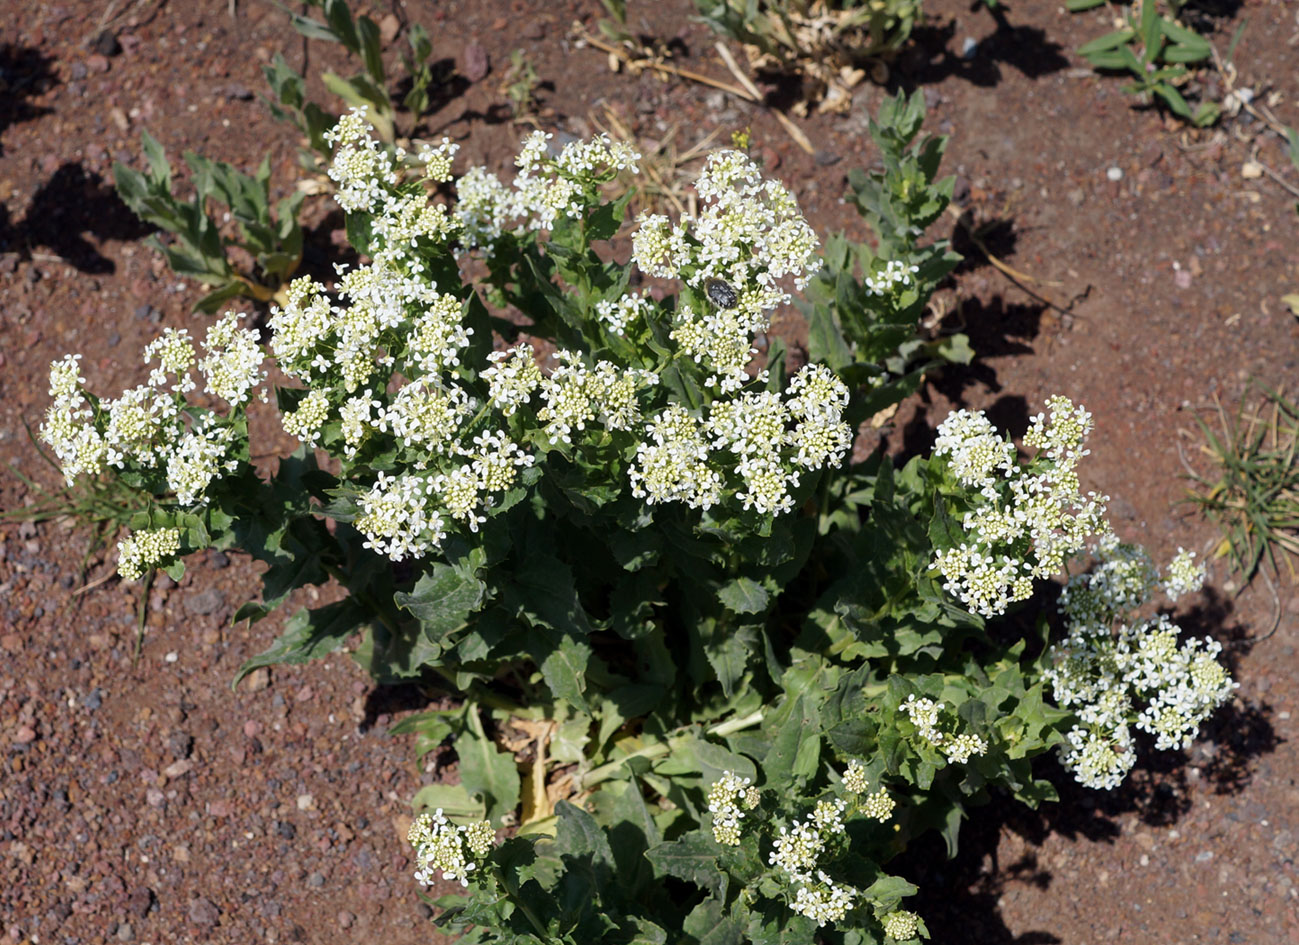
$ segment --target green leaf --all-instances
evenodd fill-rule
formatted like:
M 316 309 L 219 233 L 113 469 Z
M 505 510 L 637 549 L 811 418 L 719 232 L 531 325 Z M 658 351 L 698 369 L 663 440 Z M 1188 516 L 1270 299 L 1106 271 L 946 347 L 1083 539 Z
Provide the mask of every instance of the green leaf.
M 367 622 L 368 615 L 353 598 L 349 598 L 314 610 L 301 609 L 287 622 L 284 633 L 266 650 L 244 663 L 232 682 L 232 690 L 246 676 L 257 668 L 278 664 L 299 664 L 328 655 L 338 649 L 346 639 Z
M 471 796 L 482 799 L 487 809 L 487 818 L 495 821 L 518 808 L 520 793 L 520 778 L 513 756 L 500 751 L 485 734 L 477 707 L 470 707 L 467 714 L 468 728 L 454 741 L 460 764 L 461 784 Z
M 720 587 L 718 591 L 718 599 L 732 612 L 740 614 L 758 614 L 766 611 L 769 604 L 769 594 L 763 586 L 747 577 L 739 577 Z
M 441 646 L 449 635 L 464 626 L 472 614 L 480 608 L 484 599 L 485 585 L 474 573 L 454 568 L 442 562 L 436 562 L 416 583 L 411 592 L 397 592 L 394 597 L 396 603 L 413 614 L 419 621 L 426 640 Z
M 710 836 L 706 837 L 700 830 L 687 834 L 679 840 L 660 843 L 651 846 L 645 855 L 654 868 L 656 876 L 671 876 L 692 882 L 716 894 L 721 894 L 726 882 L 724 874 L 718 867 L 717 858 L 722 850 Z
M 1086 43 L 1077 50 L 1078 54 L 1089 59 L 1095 54 L 1114 50 L 1132 41 L 1136 34 L 1132 29 L 1121 29 L 1103 35 Z
M 1065 8 L 1071 12 L 1081 12 L 1101 6 L 1108 0 L 1066 0 Z
M 449 817 L 483 819 L 486 815 L 486 807 L 482 801 L 471 797 L 464 784 L 451 785 L 443 784 L 424 785 L 412 798 L 411 805 L 416 812 L 431 809 L 440 809 Z

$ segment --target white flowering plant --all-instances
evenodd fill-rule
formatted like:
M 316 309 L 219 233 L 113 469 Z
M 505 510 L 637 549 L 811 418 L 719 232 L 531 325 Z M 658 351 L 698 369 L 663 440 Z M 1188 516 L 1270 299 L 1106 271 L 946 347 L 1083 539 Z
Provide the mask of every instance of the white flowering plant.
M 117 551 L 122 578 L 183 571 L 183 557 L 208 547 L 237 548 L 266 563 L 261 600 L 244 604 L 235 619 L 259 620 L 304 586 L 337 582 L 347 593 L 331 605 L 297 611 L 276 641 L 239 671 L 318 658 L 346 646 L 379 682 L 410 680 L 459 696 L 459 705 L 406 719 L 421 752 L 454 738 L 461 784 L 426 786 L 415 802 L 433 810 L 411 829 L 419 882 L 458 882 L 440 920 L 476 941 L 908 942 L 925 933 L 923 919 L 899 907 L 915 887 L 883 868 L 918 833 L 938 829 L 954 851 L 963 810 L 1001 791 L 1033 805 L 1055 794 L 1033 771 L 1034 758 L 1067 745 L 1075 724 L 1090 724 L 1060 688 L 1050 706 L 1049 626 L 1029 638 L 986 633 L 985 621 L 1002 615 L 1107 532 L 1101 497 L 1080 495 L 1076 470 L 1091 417 L 1061 397 L 1030 428 L 1028 461 L 979 414 L 957 413 L 942 425 L 937 449 L 897 470 L 883 453 L 852 461 L 853 424 L 886 368 L 838 372 L 816 360 L 791 373 L 776 345 L 762 359 L 754 343 L 776 310 L 819 276 L 818 241 L 791 192 L 738 150 L 713 153 L 697 180 L 698 212 L 678 219 L 644 214 L 618 243 L 630 194 L 605 191 L 639 160 L 632 148 L 604 137 L 561 144 L 540 130 L 525 138 L 509 183 L 481 167 L 456 175 L 451 141 L 421 143 L 413 154 L 378 139 L 361 109 L 327 132 L 335 194 L 359 260 L 327 283 L 298 277 L 270 310 L 268 341 L 228 312 L 199 341 L 172 327 L 144 350 L 147 381 L 111 400 L 90 393 L 75 354 L 54 362 L 43 436 L 69 480 L 110 476 L 135 491 L 141 505 Z M 1195 646 L 1168 680 L 1126 680 L 1144 706 L 1130 724 L 1182 743 L 1231 689 L 1208 647 Z M 268 477 L 252 463 L 248 429 L 262 403 L 298 446 Z M 1111 669 L 1096 630 L 1097 660 L 1075 673 L 1079 692 Z M 848 298 L 868 297 L 853 269 L 836 275 Z M 840 320 L 844 342 L 882 349 Z

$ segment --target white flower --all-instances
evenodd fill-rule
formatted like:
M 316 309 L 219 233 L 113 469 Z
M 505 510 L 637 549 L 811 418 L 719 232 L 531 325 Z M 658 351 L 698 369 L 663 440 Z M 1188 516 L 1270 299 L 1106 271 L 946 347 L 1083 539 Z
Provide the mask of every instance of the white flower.
M 918 918 L 915 913 L 901 910 L 897 910 L 885 916 L 882 921 L 884 931 L 886 936 L 898 941 L 904 941 L 915 937 L 919 927 Z
M 740 842 L 740 825 L 744 818 L 744 814 L 739 805 L 742 799 L 746 802 L 751 783 L 749 778 L 741 778 L 730 771 L 726 771 L 721 778 L 712 785 L 707 796 L 707 805 L 713 819 L 713 836 L 720 845 L 738 846 Z M 746 805 L 752 807 L 757 804 Z
M 1205 569 L 1202 564 L 1198 565 L 1194 561 L 1195 553 L 1179 547 L 1177 554 L 1167 568 L 1167 577 L 1164 589 L 1169 598 L 1174 600 L 1186 594 L 1196 592 L 1202 587 L 1205 577 Z
M 265 375 L 260 369 L 263 357 L 257 333 L 253 330 L 237 328 L 239 320 L 245 317 L 243 313 L 231 313 L 221 319 L 208 330 L 203 346 L 208 355 L 197 364 L 206 379 L 206 388 L 208 392 L 225 400 L 233 407 L 238 407 L 247 401 L 251 389 L 265 379 Z
M 147 572 L 177 554 L 180 549 L 180 531 L 175 528 L 160 528 L 135 532 L 118 542 L 118 573 L 125 581 L 137 581 Z
M 416 159 L 418 163 L 425 166 L 425 174 L 428 179 L 439 182 L 444 182 L 452 180 L 452 163 L 455 155 L 460 148 L 459 144 L 451 142 L 449 138 L 443 137 L 438 145 L 425 144 L 420 148 Z
M 360 498 L 361 513 L 354 525 L 365 537 L 364 546 L 397 561 L 424 556 L 437 547 L 446 536 L 442 516 L 430 503 L 431 486 L 428 480 L 409 475 L 393 476 L 381 472 L 368 493 Z
M 841 921 L 853 907 L 855 899 L 860 895 L 859 891 L 850 886 L 836 884 L 823 872 L 817 871 L 817 885 L 799 887 L 795 900 L 791 905 L 792 911 L 812 919 L 820 928 L 831 922 Z
M 414 878 L 424 886 L 433 885 L 436 871 L 441 871 L 443 880 L 457 880 L 466 888 L 471 874 L 478 868 L 490 852 L 495 840 L 495 833 L 488 821 L 479 821 L 467 826 L 461 826 L 450 823 L 440 807 L 434 814 L 423 813 L 414 821 L 408 832 L 407 839 L 415 847 L 417 867 Z

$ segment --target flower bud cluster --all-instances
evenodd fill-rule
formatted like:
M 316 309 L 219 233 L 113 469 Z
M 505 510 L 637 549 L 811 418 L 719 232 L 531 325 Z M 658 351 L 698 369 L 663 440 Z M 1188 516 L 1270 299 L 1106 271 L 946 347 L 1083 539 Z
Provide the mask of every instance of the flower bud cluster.
M 919 927 L 919 917 L 914 913 L 903 910 L 896 910 L 885 916 L 882 921 L 884 931 L 886 936 L 897 941 L 906 941 L 915 937 Z
M 1059 395 L 1048 400 L 1049 415 L 1034 417 L 1024 443 L 1040 452 L 1029 465 L 1019 465 L 1013 443 L 999 436 L 982 412 L 956 411 L 940 425 L 934 455 L 949 457 L 947 466 L 960 484 L 970 490 L 973 507 L 961 521 L 966 536 L 960 545 L 936 552 L 934 565 L 945 578 L 944 587 L 972 611 L 986 617 L 1004 613 L 1010 603 L 1031 597 L 1034 579 L 1048 577 L 1060 571 L 1068 559 L 1081 552 L 1089 538 L 1109 531 L 1104 515 L 1107 498 L 1092 492 L 1082 495 L 1076 472 L 1077 462 L 1088 453 L 1081 447 L 1092 426 L 1091 414 Z
M 428 886 L 434 884 L 436 871 L 441 871 L 443 880 L 460 880 L 462 886 L 468 887 L 471 873 L 483 864 L 495 843 L 495 832 L 487 820 L 479 821 L 466 826 L 449 823 L 440 807 L 433 813 L 424 812 L 418 816 L 408 831 L 407 839 L 415 848 L 417 868 L 414 877 L 421 885 Z
M 741 778 L 727 770 L 720 779 L 713 784 L 707 797 L 708 809 L 713 818 L 713 837 L 721 845 L 738 846 L 740 842 L 740 826 L 744 816 L 742 808 L 750 810 L 756 808 L 760 800 L 759 790 L 751 785 L 751 778 Z
M 145 573 L 177 555 L 180 549 L 180 531 L 175 528 L 160 528 L 135 532 L 118 542 L 118 573 L 125 581 L 138 581 Z
M 1072 577 L 1060 598 L 1060 608 L 1070 626 L 1067 638 L 1049 650 L 1046 678 L 1053 686 L 1053 697 L 1061 707 L 1073 709 L 1080 720 L 1067 735 L 1068 745 L 1061 748 L 1061 762 L 1082 785 L 1109 790 L 1120 784 L 1136 761 L 1131 726 L 1154 735 L 1157 749 L 1188 748 L 1204 719 L 1229 699 L 1236 686 L 1217 658 L 1222 646 L 1208 638 L 1179 641 L 1180 630 L 1165 614 L 1139 621 L 1133 612 L 1147 604 L 1160 585 L 1159 573 L 1144 550 L 1107 535 L 1095 548 L 1097 563 L 1091 571 Z M 1203 577 L 1187 552 L 1179 550 L 1163 586 L 1181 592 L 1197 586 Z

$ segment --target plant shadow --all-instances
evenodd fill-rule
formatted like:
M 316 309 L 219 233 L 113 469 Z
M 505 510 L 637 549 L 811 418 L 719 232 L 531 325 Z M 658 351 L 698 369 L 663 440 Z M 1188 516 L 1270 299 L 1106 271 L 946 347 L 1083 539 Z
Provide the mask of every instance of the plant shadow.
M 0 44 L 0 137 L 11 126 L 49 113 L 51 109 L 33 104 L 28 99 L 34 94 L 40 94 L 59 82 L 51 67 L 54 60 L 35 49 L 10 43 Z M 0 141 L 0 157 L 4 154 L 3 145 Z
M 996 86 L 1003 78 L 1003 66 L 1009 66 L 1029 78 L 1038 78 L 1068 68 L 1069 60 L 1063 55 L 1063 46 L 1051 39 L 1039 27 L 1017 26 L 1010 22 L 1009 15 L 1014 10 L 1002 3 L 988 10 L 996 23 L 996 30 L 981 41 L 967 55 L 950 48 L 956 37 L 957 24 L 954 20 L 944 24 L 919 26 L 912 33 L 913 47 L 898 62 L 898 83 L 911 87 L 938 83 L 950 77 L 957 77 L 982 87 Z
M 46 248 L 80 271 L 92 274 L 109 274 L 116 270 L 114 263 L 100 252 L 86 237 L 88 233 L 98 240 L 137 240 L 151 232 L 151 228 L 141 222 L 119 198 L 114 188 L 97 173 L 87 171 L 79 164 L 69 162 L 61 165 L 33 196 L 19 221 L 10 220 L 6 209 L 0 204 L 0 249 L 17 252 L 23 259 L 30 259 L 36 246 Z

